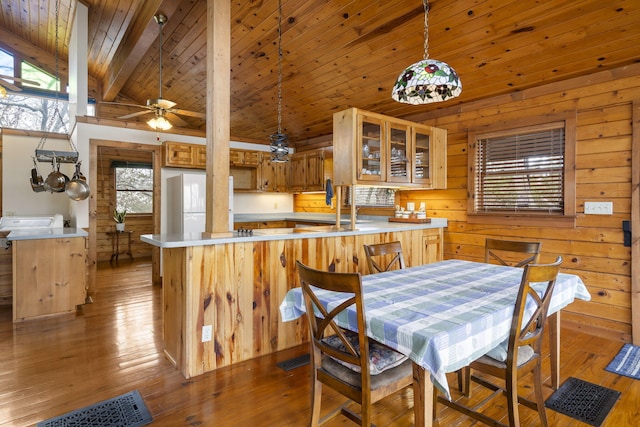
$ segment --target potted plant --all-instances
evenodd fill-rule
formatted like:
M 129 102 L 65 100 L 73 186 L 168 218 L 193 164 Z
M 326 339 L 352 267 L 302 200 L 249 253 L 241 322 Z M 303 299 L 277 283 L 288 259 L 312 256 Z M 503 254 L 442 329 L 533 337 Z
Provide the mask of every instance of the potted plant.
M 125 218 L 127 214 L 127 213 L 126 209 L 120 210 L 117 207 L 114 211 L 113 218 L 116 223 L 116 230 L 119 231 L 124 231 L 125 223 Z

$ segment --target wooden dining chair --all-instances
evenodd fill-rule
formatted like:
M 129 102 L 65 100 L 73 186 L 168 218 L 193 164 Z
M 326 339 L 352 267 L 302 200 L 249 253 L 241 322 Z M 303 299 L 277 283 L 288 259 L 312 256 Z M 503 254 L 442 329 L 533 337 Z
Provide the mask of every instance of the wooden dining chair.
M 562 258 L 558 257 L 554 264 L 531 264 L 525 265 L 512 319 L 509 336 L 507 340 L 463 369 L 465 370 L 465 389 L 467 397 L 471 395 L 470 380 L 494 391 L 492 398 L 500 394 L 506 394 L 509 423 L 510 427 L 520 427 L 518 403 L 538 412 L 541 425 L 548 426 L 542 389 L 541 360 L 542 337 L 547 318 L 549 306 Z M 436 396 L 434 400 L 434 418 L 436 400 L 488 425 L 495 426 L 505 425 L 458 402 L 449 401 L 441 396 Z M 519 380 L 528 373 L 533 373 L 533 381 L 535 402 L 518 395 Z M 474 370 L 487 375 L 499 378 L 504 381 L 504 387 L 499 386 L 488 380 L 471 374 Z M 542 291 L 542 297 L 531 285 L 536 284 L 536 288 Z M 540 284 L 544 284 L 544 288 L 540 289 Z
M 541 242 L 514 241 L 493 239 L 487 238 L 485 244 L 485 263 L 496 263 L 502 265 L 521 267 L 527 264 L 538 263 L 541 247 Z M 529 256 L 523 259 L 527 254 Z
M 360 273 L 337 273 L 315 270 L 297 261 L 297 268 L 301 284 L 311 336 L 312 398 L 311 427 L 319 425 L 322 388 L 323 384 L 328 386 L 360 405 L 360 414 L 351 411 L 346 404 L 334 411 L 325 418 L 329 419 L 341 413 L 351 420 L 364 426 L 371 425 L 371 405 L 381 399 L 412 384 L 412 362 L 405 356 L 367 337 L 361 279 Z M 318 289 L 344 293 L 346 301 L 328 311 L 321 303 L 316 293 Z M 355 304 L 358 334 L 338 326 L 335 319 L 349 307 Z
M 405 268 L 405 264 L 402 252 L 401 242 L 397 241 L 392 242 L 366 245 L 364 245 L 364 248 L 370 273 L 372 274 L 387 271 L 393 269 L 400 269 Z M 389 259 L 392 255 L 392 257 L 388 262 L 384 262 Z

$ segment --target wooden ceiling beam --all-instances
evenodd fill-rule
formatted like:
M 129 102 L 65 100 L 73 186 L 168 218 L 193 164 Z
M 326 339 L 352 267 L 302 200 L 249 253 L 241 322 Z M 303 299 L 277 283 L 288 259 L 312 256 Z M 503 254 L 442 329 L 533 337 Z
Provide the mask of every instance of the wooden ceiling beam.
M 150 0 L 143 2 L 140 11 L 130 26 L 130 30 L 119 47 L 104 78 L 102 86 L 103 90 L 102 99 L 106 101 L 113 101 L 127 81 L 151 46 L 156 42 L 158 34 L 158 25 L 153 18 L 156 13 L 160 12 L 170 17 L 180 5 L 180 0 Z

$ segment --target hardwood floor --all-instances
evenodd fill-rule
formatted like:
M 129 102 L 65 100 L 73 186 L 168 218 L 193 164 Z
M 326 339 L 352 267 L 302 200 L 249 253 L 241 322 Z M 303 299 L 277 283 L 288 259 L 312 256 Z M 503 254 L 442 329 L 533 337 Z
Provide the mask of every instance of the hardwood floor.
M 306 345 L 186 380 L 165 358 L 162 351 L 161 310 L 161 288 L 151 285 L 151 263 L 145 260 L 132 262 L 121 261 L 119 268 L 112 268 L 108 263 L 99 265 L 94 303 L 83 306 L 78 315 L 12 324 L 10 307 L 0 307 L 0 426 L 26 426 L 137 389 L 154 418 L 153 426 L 304 426 L 308 423 L 310 379 L 308 366 L 285 371 L 275 367 L 276 363 L 307 353 Z M 620 348 L 622 343 L 563 329 L 562 344 L 562 380 L 572 376 L 622 391 L 622 396 L 604 423 L 604 427 L 640 426 L 640 381 L 616 375 L 603 370 Z M 413 422 L 413 394 L 409 388 L 377 403 L 373 421 L 379 426 L 410 426 Z M 478 424 L 440 404 L 438 426 L 469 426 Z M 587 425 L 547 409 L 551 426 L 583 426 Z M 323 414 L 343 401 L 338 395 L 325 388 L 323 396 Z M 521 412 L 523 426 L 537 425 L 536 413 L 524 408 Z M 327 423 L 329 427 L 355 425 L 339 415 Z M 504 413 L 504 400 L 487 407 L 494 415 Z M 473 401 L 479 402 L 485 395 L 474 388 Z M 546 385 L 545 397 L 553 391 Z M 544 372 L 549 372 L 547 358 Z M 523 393 L 531 389 L 523 387 Z

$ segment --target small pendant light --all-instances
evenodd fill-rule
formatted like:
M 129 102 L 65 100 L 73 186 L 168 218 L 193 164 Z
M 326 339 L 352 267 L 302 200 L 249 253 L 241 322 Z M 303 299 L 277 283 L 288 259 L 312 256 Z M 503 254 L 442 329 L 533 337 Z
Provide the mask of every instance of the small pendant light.
M 277 133 L 271 134 L 270 137 L 271 162 L 287 162 L 289 153 L 288 142 L 288 136 L 282 133 L 281 123 L 282 121 L 282 56 L 282 27 L 281 23 L 282 19 L 282 9 L 281 0 L 279 0 L 278 3 L 278 83 L 277 106 L 277 118 L 278 124 Z

